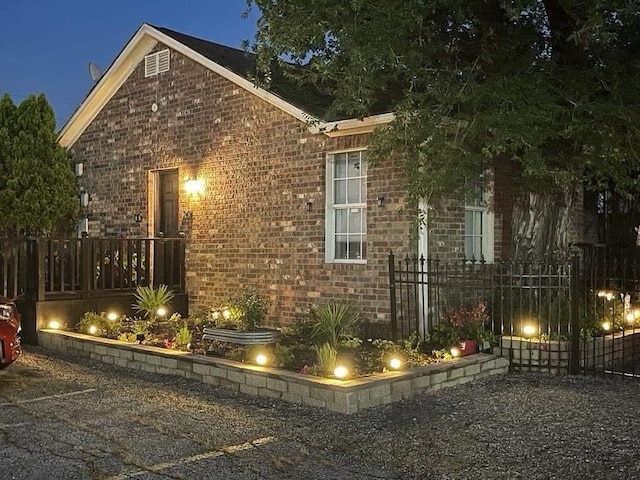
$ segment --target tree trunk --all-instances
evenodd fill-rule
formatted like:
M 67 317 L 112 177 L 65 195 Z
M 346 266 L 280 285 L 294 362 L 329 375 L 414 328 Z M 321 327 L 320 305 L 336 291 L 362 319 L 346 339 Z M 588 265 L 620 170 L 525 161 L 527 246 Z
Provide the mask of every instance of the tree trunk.
M 576 196 L 573 188 L 568 187 L 561 193 L 525 193 L 516 199 L 512 214 L 512 259 L 516 261 L 539 261 L 556 258 L 566 258 L 569 245 L 570 213 Z

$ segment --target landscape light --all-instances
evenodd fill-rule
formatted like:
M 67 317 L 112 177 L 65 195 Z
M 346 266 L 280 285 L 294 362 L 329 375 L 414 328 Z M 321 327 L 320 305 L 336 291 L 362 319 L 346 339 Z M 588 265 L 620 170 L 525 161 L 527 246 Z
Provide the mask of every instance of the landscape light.
M 460 357 L 461 353 L 460 349 L 457 347 L 452 347 L 450 351 L 451 355 L 455 358 L 456 358 Z
M 118 314 L 115 312 L 109 312 L 107 315 L 107 319 L 111 321 L 115 321 L 118 317 Z
M 602 325 L 603 330 L 608 331 L 611 329 L 611 323 L 609 322 L 603 322 Z
M 89 334 L 94 335 L 98 332 L 98 328 L 94 325 L 90 325 L 88 329 Z
M 56 320 L 51 320 L 49 323 L 49 328 L 52 329 L 59 329 L 61 326 L 60 322 Z
M 628 312 L 625 317 L 626 321 L 629 323 L 633 323 L 635 320 L 635 316 L 634 312 Z
M 334 370 L 334 376 L 339 379 L 345 379 L 348 375 L 348 371 L 346 367 L 339 365 Z
M 603 298 L 609 301 L 613 300 L 614 296 L 615 296 L 613 292 L 601 290 L 597 292 L 597 296 L 600 298 Z
M 402 368 L 403 361 L 398 357 L 391 357 L 389 361 L 389 367 L 394 370 L 397 370 L 401 368 Z
M 524 325 L 522 331 L 524 336 L 527 337 L 531 337 L 535 335 L 537 330 L 535 326 L 530 324 L 526 324 L 528 325 Z
M 226 309 L 222 311 L 222 314 L 225 320 L 228 320 L 230 318 L 231 314 L 230 310 Z
M 156 312 L 158 316 L 165 316 L 167 313 L 167 309 L 164 307 L 159 307 Z
M 265 366 L 268 362 L 268 357 L 264 353 L 260 353 L 256 355 L 255 360 L 256 364 L 260 365 L 261 366 Z

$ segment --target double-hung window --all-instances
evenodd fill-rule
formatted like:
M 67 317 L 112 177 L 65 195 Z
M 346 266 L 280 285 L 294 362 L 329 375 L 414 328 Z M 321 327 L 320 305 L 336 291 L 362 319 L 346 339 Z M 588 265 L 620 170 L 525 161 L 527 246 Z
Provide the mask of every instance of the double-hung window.
M 494 258 L 493 231 L 494 226 L 493 213 L 489 211 L 488 205 L 490 198 L 484 180 L 474 182 L 471 186 L 471 190 L 467 195 L 464 210 L 464 251 L 466 260 L 484 260 L 488 262 L 493 262 Z
M 327 201 L 326 208 L 326 236 L 325 249 L 327 262 L 366 263 L 366 213 L 367 163 L 365 150 L 356 150 L 329 154 L 327 163 L 326 194 Z

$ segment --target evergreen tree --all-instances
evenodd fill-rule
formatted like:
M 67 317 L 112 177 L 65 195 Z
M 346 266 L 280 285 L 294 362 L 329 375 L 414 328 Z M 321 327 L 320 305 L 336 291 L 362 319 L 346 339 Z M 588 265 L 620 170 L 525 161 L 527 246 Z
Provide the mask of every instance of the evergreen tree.
M 0 229 L 4 236 L 12 236 L 50 234 L 57 231 L 65 233 L 77 214 L 79 208 L 74 176 L 67 153 L 57 142 L 54 112 L 43 94 L 29 96 L 17 108 L 6 93 L 0 101 L 0 167 L 2 175 L 0 182 Z

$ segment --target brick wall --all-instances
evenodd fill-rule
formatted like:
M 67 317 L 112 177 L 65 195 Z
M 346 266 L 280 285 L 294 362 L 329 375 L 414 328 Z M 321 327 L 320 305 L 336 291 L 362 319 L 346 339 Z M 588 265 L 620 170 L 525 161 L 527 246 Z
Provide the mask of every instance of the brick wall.
M 187 286 L 191 309 L 210 306 L 245 287 L 256 287 L 272 301 L 269 319 L 272 324 L 288 323 L 312 306 L 332 300 L 353 301 L 361 306 L 369 321 L 389 320 L 387 258 L 390 248 L 400 254 L 413 253 L 417 249 L 409 212 L 402 209 L 404 180 L 398 166 L 386 161 L 368 171 L 368 259 L 366 265 L 326 264 L 324 254 L 325 214 L 325 168 L 327 152 L 368 145 L 368 135 L 334 138 L 308 132 L 307 126 L 279 109 L 172 50 L 170 71 L 147 79 L 140 65 L 71 148 L 74 162 L 84 162 L 84 174 L 78 181 L 91 196 L 87 212 L 90 236 L 154 236 L 154 170 L 176 168 L 180 178 L 180 221 L 187 238 Z M 205 193 L 191 199 L 183 189 L 186 180 L 195 177 L 205 181 Z M 385 196 L 386 206 L 378 207 L 376 197 Z M 135 223 L 134 213 L 142 213 L 143 223 Z M 185 218 L 184 211 L 193 211 L 192 218 Z M 313 202 L 310 212 L 304 205 L 307 201 Z
M 80 187 L 91 195 L 86 212 L 90 236 L 155 236 L 158 229 L 154 226 L 156 172 L 162 169 L 177 169 L 180 177 L 180 224 L 187 237 L 187 288 L 191 309 L 209 307 L 245 287 L 255 287 L 272 301 L 268 322 L 286 325 L 315 305 L 332 301 L 352 301 L 361 306 L 368 321 L 384 322 L 389 320 L 387 254 L 391 249 L 399 256 L 418 252 L 411 209 L 405 208 L 404 179 L 399 165 L 389 160 L 369 169 L 367 209 L 367 265 L 324 263 L 326 153 L 338 150 L 368 146 L 369 135 L 330 138 L 322 134 L 310 134 L 307 125 L 220 76 L 172 50 L 170 71 L 147 79 L 141 63 L 71 148 L 73 161 L 84 163 L 84 175 L 79 178 Z M 464 255 L 464 217 L 462 205 L 451 201 L 437 202 L 429 227 L 429 253 L 445 260 L 459 260 Z M 496 209 L 495 227 L 496 259 L 507 244 L 509 209 Z M 196 177 L 205 181 L 204 194 L 190 198 L 184 190 L 185 180 Z M 386 205 L 377 206 L 377 196 L 385 196 Z M 143 222 L 135 223 L 134 214 L 142 213 Z M 159 44 L 155 51 L 167 48 Z M 192 211 L 192 218 L 183 214 Z

